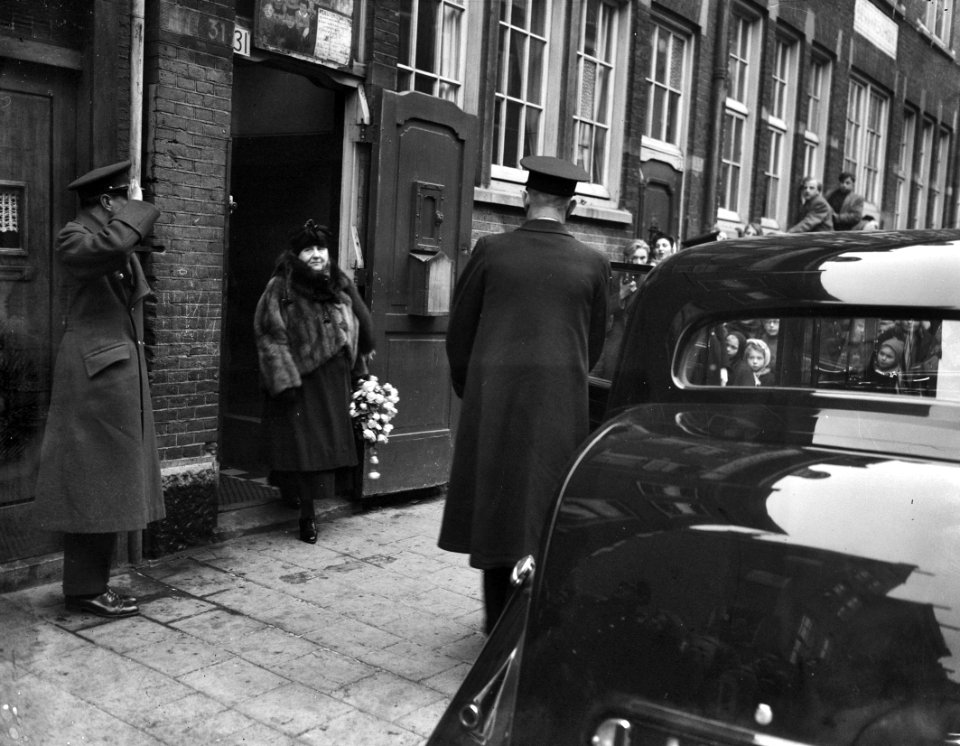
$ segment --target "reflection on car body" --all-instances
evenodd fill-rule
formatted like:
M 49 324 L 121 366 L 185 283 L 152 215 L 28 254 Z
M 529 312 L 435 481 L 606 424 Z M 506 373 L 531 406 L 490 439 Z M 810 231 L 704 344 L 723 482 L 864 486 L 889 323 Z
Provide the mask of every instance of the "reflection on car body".
M 960 730 L 960 489 L 960 231 L 757 238 L 686 250 L 657 267 L 646 280 L 627 326 L 616 375 L 609 388 L 608 417 L 582 448 L 558 494 L 553 520 L 536 560 L 430 741 L 434 744 L 617 744 L 788 743 L 887 744 L 956 742 Z M 709 373 L 710 333 L 747 315 L 781 320 L 770 385 L 733 387 L 717 383 Z M 905 361 L 898 391 L 875 390 L 861 385 L 865 361 L 850 359 L 854 345 L 882 341 L 882 320 L 929 320 L 938 344 L 926 348 L 927 381 L 918 382 Z M 897 293 L 877 292 L 897 274 Z

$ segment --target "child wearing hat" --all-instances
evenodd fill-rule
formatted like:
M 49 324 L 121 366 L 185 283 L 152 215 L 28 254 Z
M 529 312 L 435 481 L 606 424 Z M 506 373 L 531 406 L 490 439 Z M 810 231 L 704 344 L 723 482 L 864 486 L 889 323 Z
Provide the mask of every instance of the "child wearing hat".
M 900 388 L 900 377 L 902 372 L 904 348 L 904 342 L 897 337 L 890 337 L 880 343 L 866 372 L 864 379 L 869 388 L 879 391 L 898 393 Z
M 767 386 L 772 384 L 772 374 L 770 370 L 771 354 L 769 346 L 761 339 L 751 338 L 746 341 L 744 349 L 744 359 L 753 374 L 756 386 Z

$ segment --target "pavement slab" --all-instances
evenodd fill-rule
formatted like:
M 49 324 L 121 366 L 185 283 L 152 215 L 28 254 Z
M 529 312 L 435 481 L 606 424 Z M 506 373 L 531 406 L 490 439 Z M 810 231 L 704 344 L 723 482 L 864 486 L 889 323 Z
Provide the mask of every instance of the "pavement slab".
M 140 598 L 141 616 L 110 621 L 64 610 L 59 582 L 0 595 L 0 746 L 10 743 L 173 746 L 201 744 L 383 746 L 422 746 L 484 644 L 480 574 L 462 556 L 440 551 L 435 544 L 443 505 L 441 496 L 360 511 L 338 510 L 322 518 L 316 546 L 297 541 L 294 516 L 279 510 L 270 528 L 243 534 L 231 528 L 225 540 L 119 570 L 110 584 Z M 232 515 L 231 525 L 244 525 L 244 516 Z

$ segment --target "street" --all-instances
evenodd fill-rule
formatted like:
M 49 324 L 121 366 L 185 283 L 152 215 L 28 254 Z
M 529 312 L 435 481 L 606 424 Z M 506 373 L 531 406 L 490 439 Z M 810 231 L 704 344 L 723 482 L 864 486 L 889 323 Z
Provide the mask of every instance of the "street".
M 149 562 L 111 579 L 112 585 L 139 597 L 142 616 L 113 621 L 64 612 L 58 583 L 0 595 L 0 744 L 289 744 L 423 744 L 483 644 L 479 574 L 468 567 L 465 556 L 444 553 L 435 546 L 443 499 L 434 497 L 353 514 L 319 517 L 319 542 L 314 546 L 296 540 L 295 520 L 265 533 L 253 533 Z

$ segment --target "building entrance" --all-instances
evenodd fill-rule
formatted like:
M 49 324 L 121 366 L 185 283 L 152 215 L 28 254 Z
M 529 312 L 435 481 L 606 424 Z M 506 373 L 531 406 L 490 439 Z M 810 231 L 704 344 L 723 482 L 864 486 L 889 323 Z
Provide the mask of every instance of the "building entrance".
M 234 69 L 233 110 L 233 138 L 230 167 L 231 210 L 226 255 L 224 326 L 221 368 L 221 465 L 253 472 L 263 468 L 259 427 L 262 402 L 253 329 L 254 310 L 278 256 L 286 247 L 289 236 L 310 217 L 338 232 L 343 126 L 343 96 L 302 76 L 238 59 Z

